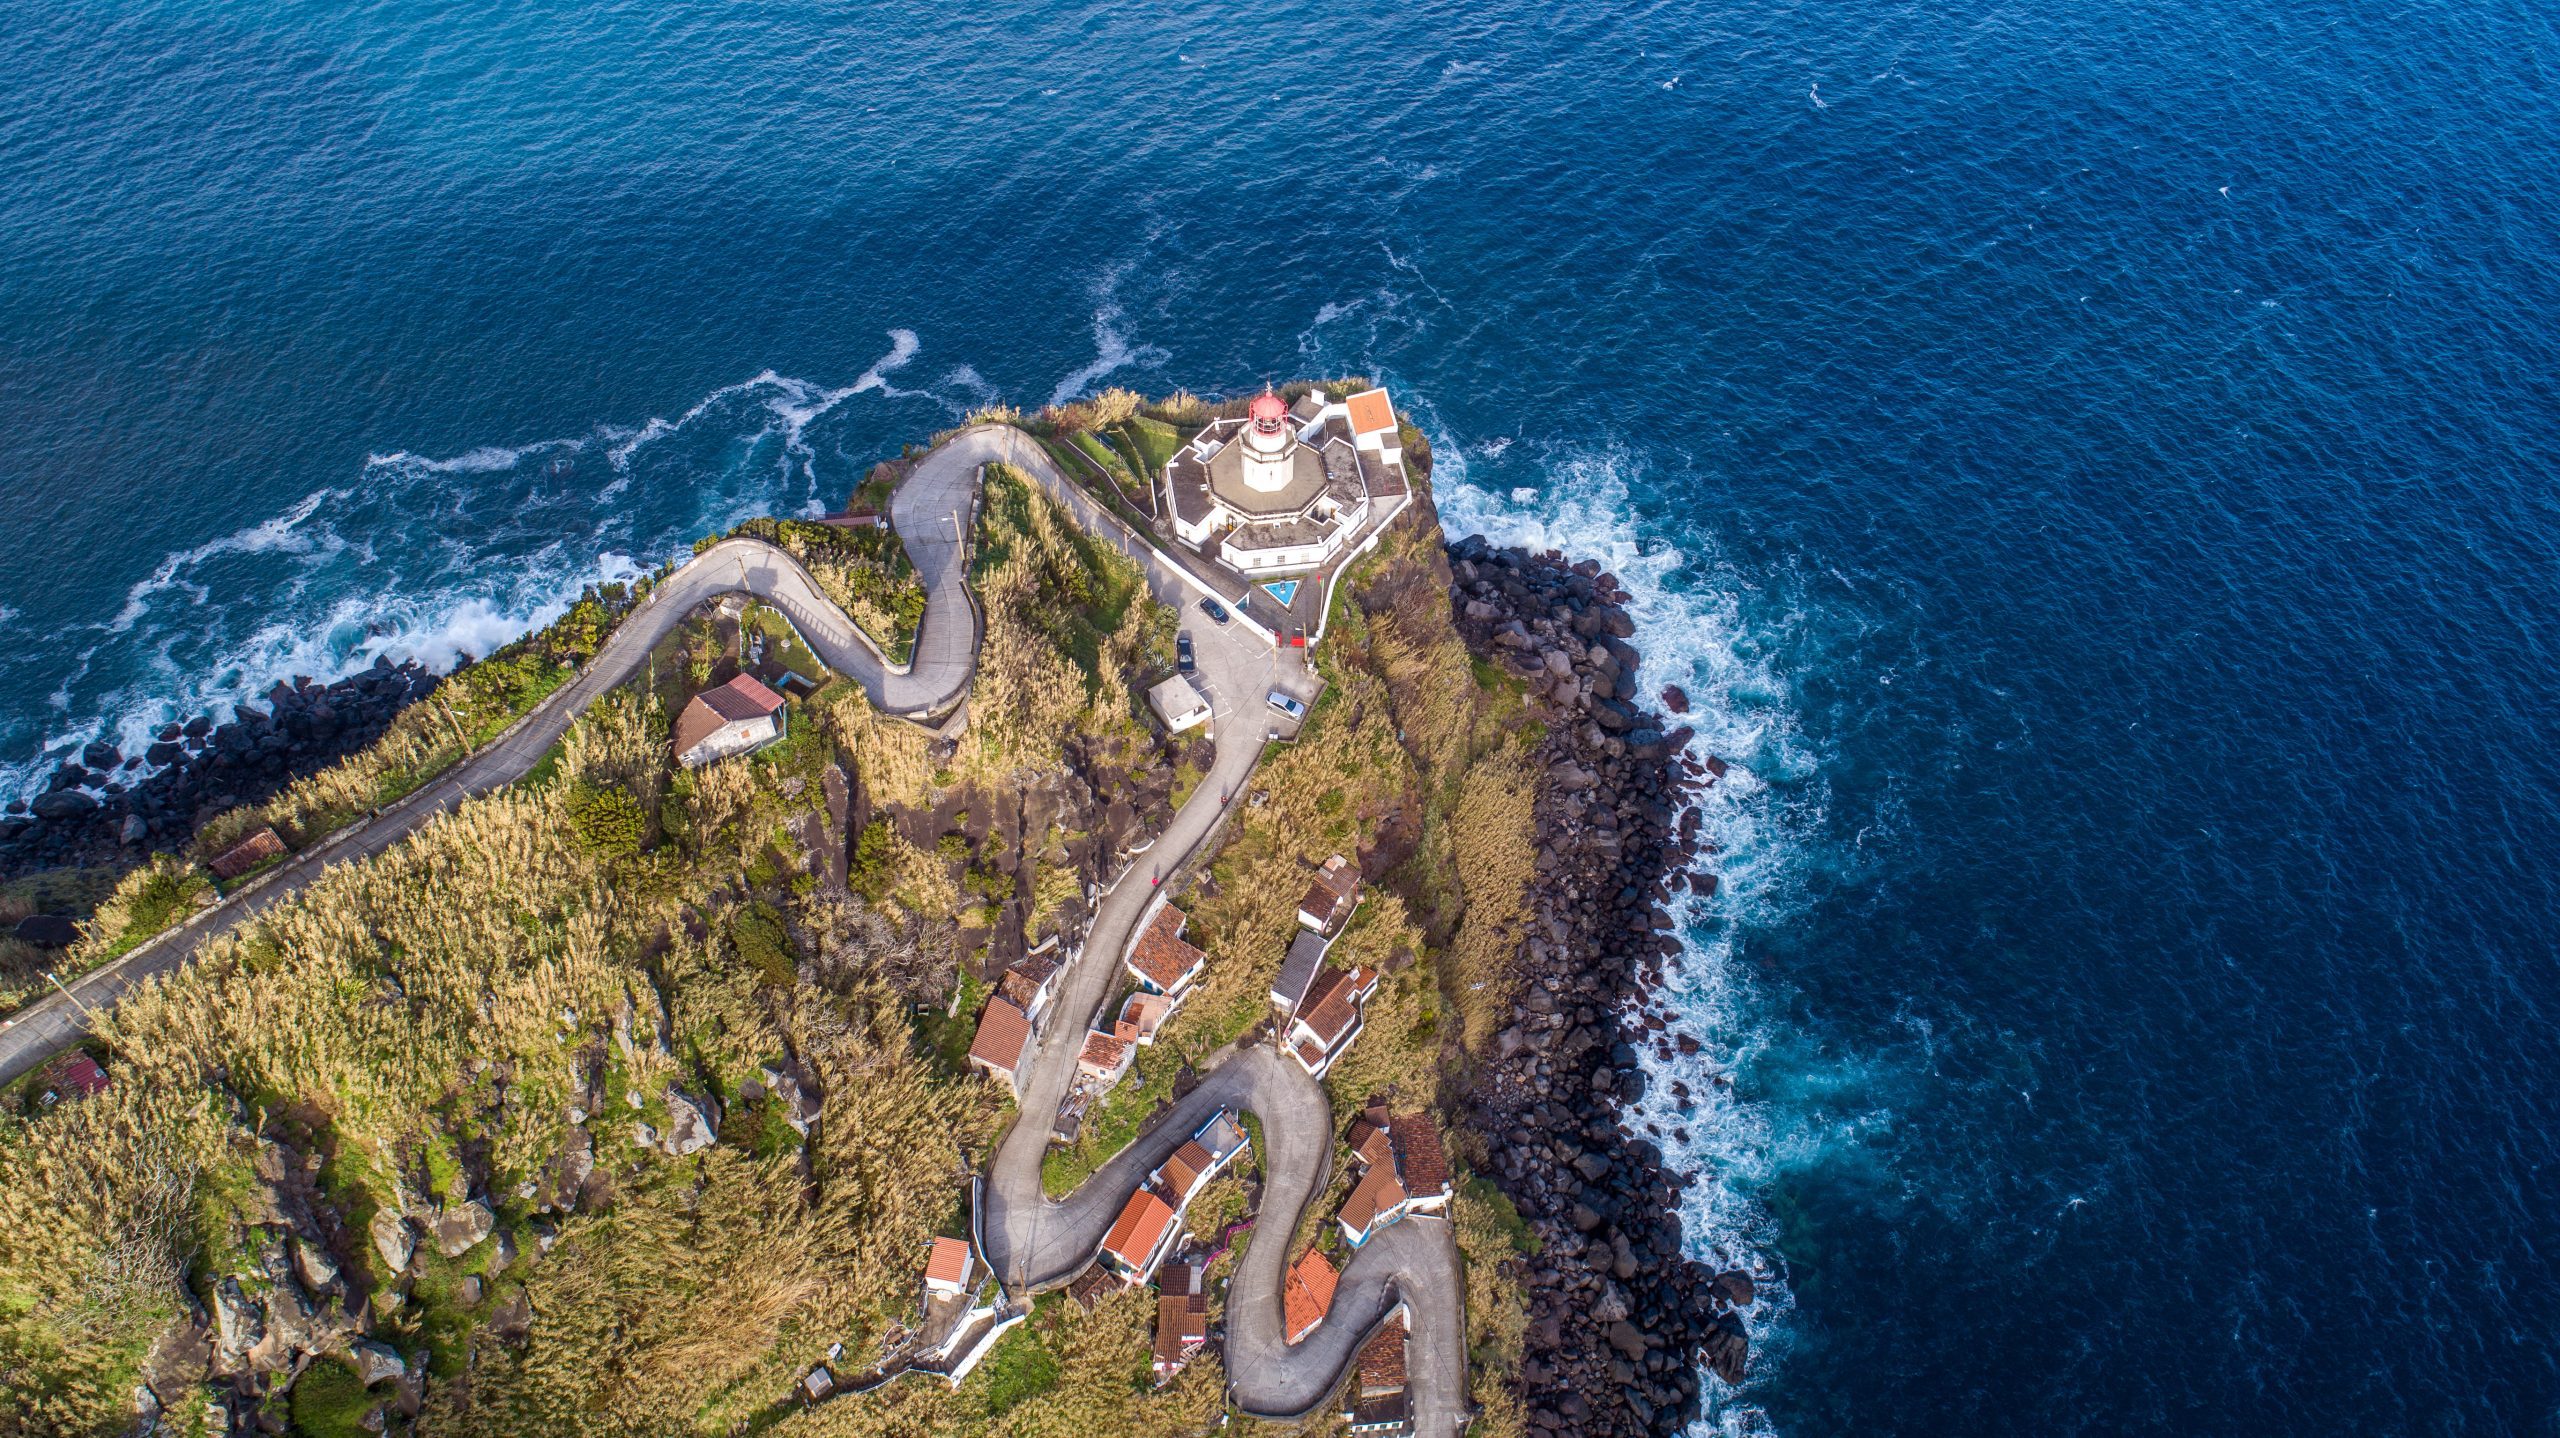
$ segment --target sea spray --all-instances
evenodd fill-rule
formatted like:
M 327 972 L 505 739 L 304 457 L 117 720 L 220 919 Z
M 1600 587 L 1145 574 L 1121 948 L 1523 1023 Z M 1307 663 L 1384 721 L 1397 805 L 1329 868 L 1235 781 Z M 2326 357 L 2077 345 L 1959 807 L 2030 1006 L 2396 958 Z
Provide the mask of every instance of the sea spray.
M 1730 765 L 1723 779 L 1698 797 L 1702 836 L 1712 848 L 1699 862 L 1720 878 L 1712 897 L 1688 891 L 1674 897 L 1683 951 L 1667 964 L 1661 986 L 1635 1008 L 1660 1010 L 1698 1043 L 1698 1053 L 1641 1049 L 1649 1081 L 1644 1098 L 1620 1115 L 1624 1130 L 1660 1145 L 1666 1168 L 1687 1178 L 1680 1210 L 1687 1252 L 1711 1268 L 1746 1267 L 1781 1277 L 1760 1286 L 1749 1312 L 1756 1357 L 1739 1394 L 1709 1383 L 1707 1408 L 1692 1432 L 1765 1431 L 1766 1421 L 1749 1396 L 1788 1347 L 1793 1300 L 1776 1253 L 1776 1231 L 1762 1197 L 1780 1162 L 1777 1116 L 1750 1095 L 1750 1068 L 1774 1040 L 1768 1006 L 1735 949 L 1754 928 L 1779 922 L 1796 906 L 1802 857 L 1820 817 L 1819 764 L 1797 725 L 1788 685 L 1743 614 L 1750 582 L 1692 540 L 1694 552 L 1638 534 L 1628 484 L 1636 461 L 1622 449 L 1521 445 L 1507 435 L 1475 447 L 1471 456 L 1510 474 L 1532 454 L 1542 482 L 1495 491 L 1469 476 L 1467 447 L 1440 443 L 1439 507 L 1445 532 L 1599 561 L 1627 591 L 1634 646 L 1644 655 L 1647 702 L 1672 685 L 1687 697 L 1688 711 L 1665 718 L 1697 729 L 1691 753 L 1720 755 Z

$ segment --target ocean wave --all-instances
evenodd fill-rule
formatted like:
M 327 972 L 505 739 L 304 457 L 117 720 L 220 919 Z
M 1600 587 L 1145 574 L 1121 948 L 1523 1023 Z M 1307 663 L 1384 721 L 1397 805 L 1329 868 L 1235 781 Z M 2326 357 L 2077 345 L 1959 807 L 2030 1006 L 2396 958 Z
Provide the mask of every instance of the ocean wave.
M 205 713 L 221 722 L 283 678 L 341 678 L 385 656 L 448 671 L 462 654 L 484 654 L 555 618 L 590 584 L 633 578 L 698 538 L 758 513 L 823 514 L 821 451 L 837 455 L 818 428 L 855 396 L 912 397 L 888 381 L 922 349 L 915 331 L 892 330 L 887 350 L 849 384 L 829 386 L 767 370 L 704 395 L 677 415 L 526 443 L 473 445 L 445 457 L 397 448 L 367 455 L 353 482 L 316 488 L 277 515 L 164 556 L 126 590 L 113 614 L 58 630 L 37 653 L 52 682 L 43 711 L 11 721 L 11 755 L 0 763 L 0 797 L 31 797 L 70 752 L 101 737 L 137 753 L 161 725 Z M 923 394 L 957 413 L 953 399 Z
M 1661 1147 L 1667 1168 L 1686 1179 L 1680 1215 L 1689 1253 L 1710 1267 L 1746 1267 L 1768 1276 L 1749 1315 L 1755 1351 L 1751 1376 L 1738 1393 L 1707 1379 L 1708 1406 L 1693 1433 L 1767 1432 L 1767 1417 L 1751 1396 L 1788 1345 L 1794 1300 L 1777 1257 L 1777 1230 L 1763 1199 L 1795 1144 L 1785 1116 L 1737 1084 L 1782 1040 L 1735 947 L 1751 929 L 1781 922 L 1799 904 L 1797 881 L 1820 816 L 1818 794 L 1800 782 L 1819 767 L 1797 723 L 1789 686 L 1741 601 L 1752 582 L 1719 561 L 1702 538 L 1684 538 L 1685 548 L 1639 533 L 1633 495 L 1644 464 L 1624 449 L 1561 447 L 1507 437 L 1474 446 L 1435 440 L 1436 490 L 1444 530 L 1598 561 L 1624 584 L 1650 695 L 1675 682 L 1691 699 L 1692 753 L 1724 756 L 1734 768 L 1699 800 L 1703 835 L 1717 850 L 1701 863 L 1721 876 L 1714 899 L 1684 893 L 1677 911 L 1684 947 L 1643 1007 L 1659 1009 L 1702 1046 L 1697 1056 L 1647 1057 L 1648 1098 L 1621 1115 L 1623 1127 Z M 1509 484 L 1522 455 L 1477 482 L 1468 469 L 1469 454 L 1490 464 L 1515 449 L 1536 451 L 1537 484 Z
M 1154 344 L 1132 346 L 1119 327 L 1126 316 L 1115 296 L 1117 284 L 1128 267 L 1124 264 L 1107 269 L 1096 287 L 1097 304 L 1091 320 L 1097 356 L 1059 381 L 1048 402 L 1052 406 L 1063 405 L 1082 396 L 1095 381 L 1125 368 L 1152 368 L 1170 360 L 1170 352 Z

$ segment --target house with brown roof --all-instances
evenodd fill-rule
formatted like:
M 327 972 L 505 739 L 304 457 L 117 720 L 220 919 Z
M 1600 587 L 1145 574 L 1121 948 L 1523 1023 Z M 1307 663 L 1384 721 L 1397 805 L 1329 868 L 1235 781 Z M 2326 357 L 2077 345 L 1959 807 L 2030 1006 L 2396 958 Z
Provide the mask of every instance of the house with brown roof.
M 1156 1385 L 1161 1386 L 1171 1380 L 1205 1344 L 1207 1333 L 1207 1302 L 1205 1294 L 1194 1291 L 1173 1292 L 1160 1291 L 1152 1368 Z
M 1336 1218 L 1348 1243 L 1359 1248 L 1374 1232 L 1411 1214 L 1445 1212 L 1452 1196 L 1449 1165 L 1440 1137 L 1426 1114 L 1389 1114 L 1382 1105 L 1375 1105 L 1354 1121 L 1345 1138 L 1362 1173 Z
M 974 1254 L 967 1240 L 938 1236 L 931 1242 L 924 1284 L 928 1298 L 937 1296 L 954 1297 L 966 1291 L 975 1266 Z
M 1084 1046 L 1079 1055 L 1077 1073 L 1080 1081 L 1090 1080 L 1098 1090 L 1106 1090 L 1117 1083 L 1132 1063 L 1136 1046 L 1133 1041 L 1101 1030 L 1087 1032 Z
M 1310 1247 L 1289 1272 L 1284 1288 L 1284 1342 L 1294 1345 L 1321 1323 L 1327 1315 L 1339 1282 L 1339 1275 L 1332 1263 L 1317 1249 Z
M 970 1066 L 997 1078 L 1018 1092 L 1016 1074 L 1031 1036 L 1028 1016 L 1009 999 L 999 996 L 989 999 L 968 1056 Z
M 1098 1255 L 1104 1266 L 1130 1283 L 1144 1282 L 1164 1256 L 1179 1231 L 1178 1216 L 1173 1205 L 1149 1187 L 1140 1186 L 1132 1194 L 1106 1236 Z
M 1362 1005 L 1380 980 L 1376 971 L 1360 966 L 1347 973 L 1328 965 L 1320 968 L 1283 1040 L 1286 1048 L 1309 1074 L 1321 1079 L 1340 1055 L 1350 1047 L 1364 1023 Z
M 1061 967 L 1053 952 L 1028 956 L 1010 966 L 998 982 L 998 993 L 1021 1010 L 1035 1025 L 1054 996 Z
M 1125 961 L 1127 969 L 1148 991 L 1167 995 L 1178 1005 L 1205 968 L 1206 954 L 1180 937 L 1187 925 L 1187 913 L 1166 903 L 1141 930 Z
M 1351 1379 L 1346 1388 L 1346 1405 L 1343 1414 L 1347 1433 L 1398 1438 L 1413 1433 L 1407 1366 L 1407 1306 L 1400 1303 L 1380 1330 L 1359 1351 Z
M 1358 868 L 1338 853 L 1327 859 L 1299 903 L 1297 918 L 1304 928 L 1328 938 L 1338 934 L 1359 902 L 1361 880 Z
M 680 764 L 692 768 L 746 752 L 781 738 L 787 733 L 787 701 L 751 675 L 742 673 L 728 682 L 697 694 L 681 711 L 674 726 L 673 749 Z

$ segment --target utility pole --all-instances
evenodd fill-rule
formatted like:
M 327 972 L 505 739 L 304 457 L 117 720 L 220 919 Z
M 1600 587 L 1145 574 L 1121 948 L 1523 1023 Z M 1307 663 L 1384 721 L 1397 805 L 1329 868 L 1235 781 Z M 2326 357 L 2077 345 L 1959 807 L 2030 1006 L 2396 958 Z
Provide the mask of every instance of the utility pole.
M 94 1033 L 97 1021 L 94 1013 L 84 1004 L 61 982 L 53 971 L 47 969 L 43 975 L 74 1007 L 80 1011 Z

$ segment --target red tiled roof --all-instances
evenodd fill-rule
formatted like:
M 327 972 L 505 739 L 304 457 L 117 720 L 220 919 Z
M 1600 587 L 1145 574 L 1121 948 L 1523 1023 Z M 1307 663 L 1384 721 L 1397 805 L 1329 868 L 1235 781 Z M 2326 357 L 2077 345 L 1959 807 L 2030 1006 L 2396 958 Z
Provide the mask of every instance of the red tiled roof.
M 1205 953 L 1178 937 L 1188 918 L 1182 911 L 1167 904 L 1141 934 L 1130 955 L 1129 965 L 1159 989 L 1172 990 L 1206 958 Z
M 76 1053 L 52 1065 L 42 1081 L 50 1086 L 80 1097 L 92 1096 L 107 1089 L 111 1082 L 103 1070 L 87 1053 Z
M 678 755 L 686 753 L 727 723 L 770 716 L 784 707 L 785 700 L 749 674 L 741 674 L 729 682 L 697 694 L 681 712 L 674 727 L 673 748 Z
M 1399 1178 L 1405 1191 L 1417 1197 L 1427 1197 L 1447 1191 L 1449 1181 L 1449 1168 L 1441 1139 L 1428 1116 L 1421 1114 L 1393 1115 L 1388 1121 Z
M 1027 1011 L 1037 996 L 1041 982 L 1018 966 L 1007 971 L 999 982 L 999 992 L 1006 1000 Z
M 1328 1050 L 1347 1033 L 1358 1014 L 1352 996 L 1355 991 L 1350 976 L 1329 967 L 1320 972 L 1300 1010 L 1300 1018 Z
M 1285 1342 L 1295 1343 L 1324 1319 L 1338 1285 L 1338 1273 L 1321 1252 L 1311 1248 L 1291 1270 L 1284 1291 Z
M 1175 1212 L 1163 1199 L 1148 1189 L 1141 1188 L 1133 1192 L 1105 1239 L 1103 1249 L 1134 1269 L 1145 1264 L 1176 1220 Z
M 932 1244 L 926 1275 L 927 1281 L 957 1285 L 965 1281 L 971 1257 L 971 1249 L 967 1241 L 953 1238 L 937 1237 Z
M 1406 1359 L 1407 1330 L 1400 1316 L 1392 1320 L 1360 1350 L 1357 1362 L 1359 1386 L 1363 1397 L 1402 1390 L 1407 1384 Z
M 1392 1161 L 1392 1141 L 1384 1122 L 1363 1116 L 1354 1120 L 1346 1135 L 1347 1146 L 1368 1166 Z
M 1396 422 L 1392 405 L 1385 388 L 1374 388 L 1348 397 L 1346 404 L 1351 426 L 1356 435 L 1396 429 Z
M 1154 1357 L 1158 1365 L 1171 1366 L 1180 1362 L 1206 1340 L 1206 1296 L 1196 1294 L 1160 1295 Z
M 1310 885 L 1298 907 L 1321 924 L 1329 927 L 1347 902 L 1347 897 L 1320 881 Z
M 1029 1036 L 1028 1020 L 1021 1009 L 1001 996 L 990 1000 L 984 1012 L 969 1055 L 972 1060 L 985 1063 L 1009 1075 L 1019 1063 Z
M 1127 1041 L 1100 1031 L 1089 1031 L 1078 1064 L 1106 1073 L 1116 1071 L 1123 1065 L 1130 1045 Z

